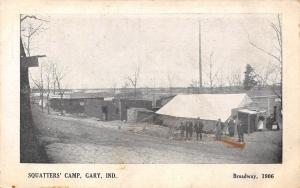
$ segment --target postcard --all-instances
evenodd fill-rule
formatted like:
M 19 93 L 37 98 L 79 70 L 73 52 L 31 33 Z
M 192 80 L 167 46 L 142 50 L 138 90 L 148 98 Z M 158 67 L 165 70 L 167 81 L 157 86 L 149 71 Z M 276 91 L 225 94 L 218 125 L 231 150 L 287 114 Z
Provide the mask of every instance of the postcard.
M 278 187 L 300 187 L 300 177 L 300 137 L 297 117 L 299 113 L 299 35 L 299 1 L 161 1 L 61 1 L 25 1 L 14 4 L 4 0 L 1 5 L 1 97 L 0 187 L 69 187 Z

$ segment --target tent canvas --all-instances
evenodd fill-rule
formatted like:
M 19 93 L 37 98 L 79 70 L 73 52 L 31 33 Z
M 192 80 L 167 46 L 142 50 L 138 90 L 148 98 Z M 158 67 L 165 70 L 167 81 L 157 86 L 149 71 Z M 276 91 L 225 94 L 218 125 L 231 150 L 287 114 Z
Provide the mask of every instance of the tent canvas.
M 207 120 L 218 120 L 219 118 L 224 122 L 230 117 L 232 109 L 240 108 L 244 107 L 252 102 L 248 95 L 243 93 L 244 94 L 203 94 L 181 95 L 176 96 L 159 110 L 156 113 L 158 114 L 184 118 L 196 118 L 200 117 L 200 119 Z

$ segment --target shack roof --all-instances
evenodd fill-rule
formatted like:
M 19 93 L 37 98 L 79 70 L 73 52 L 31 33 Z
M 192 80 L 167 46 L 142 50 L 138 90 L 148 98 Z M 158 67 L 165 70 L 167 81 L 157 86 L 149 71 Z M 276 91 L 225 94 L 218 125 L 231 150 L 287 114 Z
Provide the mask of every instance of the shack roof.
M 258 111 L 246 109 L 241 109 L 237 111 L 240 112 L 250 114 L 258 114 L 267 112 L 265 111 Z
M 154 112 L 145 108 L 138 108 L 132 107 L 134 108 L 129 108 L 129 110 L 132 110 L 140 112 Z
M 102 93 L 68 93 L 63 95 L 63 99 L 93 99 L 97 98 L 102 99 L 104 98 Z M 51 96 L 49 97 L 51 98 L 60 98 L 60 95 L 53 95 Z

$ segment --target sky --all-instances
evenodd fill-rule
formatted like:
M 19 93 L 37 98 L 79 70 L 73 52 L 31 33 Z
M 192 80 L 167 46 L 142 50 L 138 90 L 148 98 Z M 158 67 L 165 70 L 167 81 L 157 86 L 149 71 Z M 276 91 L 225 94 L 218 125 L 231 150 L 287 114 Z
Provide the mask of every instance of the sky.
M 50 62 L 54 63 L 66 74 L 63 81 L 67 88 L 102 88 L 123 87 L 128 81 L 128 77 L 133 77 L 136 68 L 141 67 L 137 87 L 187 87 L 192 83 L 199 80 L 199 31 L 201 31 L 201 51 L 204 85 L 208 85 L 209 79 L 209 64 L 211 59 L 213 63 L 212 72 L 214 76 L 214 85 L 226 85 L 229 77 L 238 72 L 242 80 L 246 64 L 252 65 L 259 74 L 263 75 L 267 67 L 276 64 L 276 60 L 250 45 L 249 39 L 262 48 L 271 53 L 278 54 L 276 36 L 270 25 L 271 22 L 277 23 L 276 14 L 154 14 L 130 15 L 124 14 L 92 15 L 38 15 L 49 22 L 43 22 L 44 30 L 33 37 L 31 44 L 31 55 L 37 55 L 46 54 L 46 58 L 41 59 L 41 63 L 46 64 Z M 33 79 L 38 79 L 40 68 L 29 68 Z M 29 20 L 23 23 L 22 27 L 26 27 Z M 40 22 L 30 20 L 37 26 Z M 199 29 L 199 22 L 202 28 Z

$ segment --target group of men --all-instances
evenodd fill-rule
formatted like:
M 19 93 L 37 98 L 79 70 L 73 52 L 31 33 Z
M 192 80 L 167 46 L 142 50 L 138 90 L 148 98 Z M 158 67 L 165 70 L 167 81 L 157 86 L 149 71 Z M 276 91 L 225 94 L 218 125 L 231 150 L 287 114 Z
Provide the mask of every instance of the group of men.
M 238 141 L 240 142 L 244 142 L 244 133 L 243 126 L 244 128 L 242 121 L 241 122 L 238 118 L 234 117 L 230 117 L 228 121 L 227 120 L 228 129 L 228 133 L 230 137 L 233 137 L 234 136 L 235 128 L 235 126 L 237 131 L 238 137 Z
M 235 128 L 235 126 L 237 131 L 238 137 L 238 141 L 240 142 L 244 142 L 244 135 L 243 126 L 242 122 L 235 117 L 229 119 L 226 123 L 222 123 L 220 118 L 215 125 L 215 140 L 219 141 L 220 140 L 226 126 L 227 126 L 229 136 L 232 137 L 234 136 Z M 182 121 L 179 128 L 180 129 L 180 133 L 181 139 L 184 139 L 184 136 L 186 140 L 191 140 L 194 132 L 196 133 L 196 136 L 197 140 L 202 140 L 202 136 L 203 130 L 204 125 L 200 118 L 197 118 L 196 121 Z
M 196 118 L 198 119 L 193 123 L 192 121 L 188 121 L 182 122 L 181 121 L 180 130 L 181 139 L 184 139 L 184 133 L 185 135 L 185 139 L 190 141 L 193 135 L 194 130 L 195 131 L 197 139 L 198 140 L 202 140 L 203 126 L 204 126 L 202 122 L 201 123 L 200 118 Z

